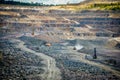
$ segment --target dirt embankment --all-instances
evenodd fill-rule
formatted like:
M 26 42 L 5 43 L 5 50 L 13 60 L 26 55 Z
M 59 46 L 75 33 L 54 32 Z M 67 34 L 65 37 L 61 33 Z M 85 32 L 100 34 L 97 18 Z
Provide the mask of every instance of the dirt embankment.
M 108 40 L 107 47 L 114 48 L 119 48 L 120 50 L 120 37 L 116 38 L 115 38 Z
M 0 11 L 0 15 L 7 16 L 14 16 L 12 17 L 16 16 L 20 16 L 20 14 L 16 12 L 8 11 Z

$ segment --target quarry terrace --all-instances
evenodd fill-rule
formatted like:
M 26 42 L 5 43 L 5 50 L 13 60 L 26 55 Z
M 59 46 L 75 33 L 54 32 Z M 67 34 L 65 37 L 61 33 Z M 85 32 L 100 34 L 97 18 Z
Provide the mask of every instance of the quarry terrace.
M 48 7 L 14 6 L 0 6 L 0 70 L 2 70 L 0 76 L 0 80 L 120 80 L 120 16 L 117 16 L 120 11 L 90 10 L 73 11 L 69 10 L 59 9 L 51 9 Z

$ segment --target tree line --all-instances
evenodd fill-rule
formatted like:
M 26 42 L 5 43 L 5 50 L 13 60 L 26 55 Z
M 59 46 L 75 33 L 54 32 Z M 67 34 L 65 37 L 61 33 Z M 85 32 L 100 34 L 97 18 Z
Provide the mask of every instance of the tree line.
M 0 4 L 5 4 L 16 5 L 20 5 L 25 6 L 23 5 L 28 6 L 46 6 L 46 4 L 40 3 L 36 3 L 38 2 L 34 3 L 33 2 L 29 3 L 23 2 L 11 0 L 8 1 L 4 0 L 0 0 Z M 48 6 L 52 6 L 54 5 L 50 5 Z

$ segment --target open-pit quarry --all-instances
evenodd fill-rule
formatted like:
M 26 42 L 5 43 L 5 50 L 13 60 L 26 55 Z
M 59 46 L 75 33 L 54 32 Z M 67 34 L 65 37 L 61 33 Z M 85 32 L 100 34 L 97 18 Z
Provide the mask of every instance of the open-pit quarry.
M 0 72 L 0 80 L 120 80 L 120 15 L 116 16 L 114 15 L 120 13 L 120 11 L 116 11 L 94 10 L 88 10 L 74 11 L 61 9 L 57 10 L 46 7 L 42 7 L 20 6 L 10 6 L 4 5 L 6 6 L 0 6 Z M 94 60 L 94 55 L 96 57 Z

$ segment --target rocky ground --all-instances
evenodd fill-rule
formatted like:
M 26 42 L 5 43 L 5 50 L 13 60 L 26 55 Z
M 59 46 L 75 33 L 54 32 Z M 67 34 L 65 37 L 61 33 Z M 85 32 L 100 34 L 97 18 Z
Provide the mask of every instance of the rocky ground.
M 0 77 L 1 80 L 57 80 L 94 80 L 120 80 L 120 64 L 119 66 L 120 60 L 119 56 L 120 54 L 120 39 L 119 41 L 120 33 L 120 24 L 119 26 L 120 18 L 118 17 L 112 17 L 113 14 L 119 13 L 119 11 L 93 11 L 87 10 L 81 11 L 57 10 L 51 10 L 47 7 L 43 7 L 41 8 L 37 7 L 30 8 L 32 7 L 10 6 L 0 6 L 0 22 L 1 20 L 0 27 L 0 68 L 1 72 Z M 93 59 L 94 52 L 94 48 L 96 48 L 97 59 Z
M 103 58 L 106 57 L 102 55 L 102 59 L 101 56 L 97 56 L 103 60 L 99 60 L 99 58 L 98 59 L 94 61 L 94 59 L 90 58 L 86 59 L 87 55 L 91 55 L 90 53 L 84 54 L 86 53 L 80 53 L 75 50 L 73 50 L 74 46 L 73 47 L 75 41 L 74 40 L 72 45 L 71 43 L 73 42 L 68 43 L 67 45 L 63 45 L 58 43 L 52 43 L 52 46 L 48 47 L 49 46 L 45 46 L 45 41 L 39 40 L 39 41 L 33 38 L 27 37 L 23 36 L 25 37 L 21 37 L 20 39 L 26 42 L 27 47 L 37 52 L 41 52 L 46 54 L 50 56 L 55 58 L 57 62 L 57 65 L 64 74 L 62 74 L 63 80 L 69 79 L 70 80 L 77 80 L 84 79 L 86 80 L 91 79 L 89 80 L 98 79 L 106 79 L 110 80 L 109 79 L 117 80 L 120 78 L 116 76 L 119 76 L 119 71 L 114 70 L 109 67 L 111 66 L 107 66 L 104 64 L 102 62 L 102 64 L 98 61 L 104 62 L 104 59 L 108 59 L 108 60 L 111 58 Z M 118 65 L 117 68 L 119 66 L 119 62 L 116 64 Z M 37 41 L 39 42 L 35 42 L 36 41 Z M 35 43 L 33 43 L 34 41 Z M 29 40 L 31 41 L 28 41 Z M 72 75 L 74 76 L 71 76 Z
M 1 62 L 0 67 L 1 72 L 0 79 L 2 80 L 6 80 L 10 79 L 19 80 L 24 79 L 22 80 L 30 79 L 28 78 L 32 75 L 35 75 L 43 73 L 44 71 L 41 67 L 45 65 L 42 63 L 42 59 L 39 57 L 31 53 L 27 52 L 24 51 L 18 48 L 16 48 L 14 43 L 12 43 L 8 40 L 0 40 L 0 46 L 1 44 L 0 48 L 2 56 L 3 56 L 1 61 L 0 64 Z M 42 78 L 39 76 L 37 77 L 33 77 L 33 79 L 37 80 Z

